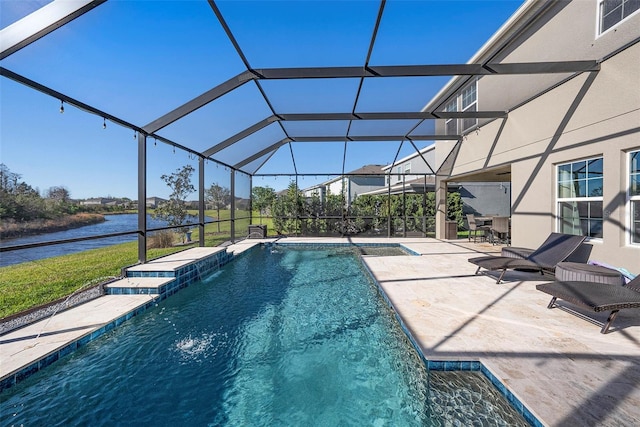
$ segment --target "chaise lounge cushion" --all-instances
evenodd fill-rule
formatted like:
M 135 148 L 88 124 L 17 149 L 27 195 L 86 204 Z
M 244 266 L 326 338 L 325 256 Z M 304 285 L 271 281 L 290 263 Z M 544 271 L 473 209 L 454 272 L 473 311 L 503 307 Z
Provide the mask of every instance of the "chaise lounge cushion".
M 625 282 L 623 276 L 619 271 L 605 267 L 596 265 L 582 263 L 568 262 L 562 262 L 557 265 L 555 272 L 555 276 L 556 280 L 561 282 L 578 281 L 600 283 L 615 285 L 623 285 Z
M 533 253 L 536 250 L 534 249 L 519 247 L 513 247 L 509 246 L 501 248 L 501 256 L 522 259 L 524 259 Z

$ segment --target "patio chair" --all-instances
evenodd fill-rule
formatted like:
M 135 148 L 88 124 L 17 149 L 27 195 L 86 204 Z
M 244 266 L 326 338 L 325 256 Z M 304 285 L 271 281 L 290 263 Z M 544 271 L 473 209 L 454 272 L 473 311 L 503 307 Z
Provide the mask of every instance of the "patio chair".
M 640 308 L 640 274 L 630 282 L 625 285 L 615 285 L 603 283 L 580 281 L 557 281 L 535 286 L 538 290 L 553 296 L 547 308 L 559 307 L 555 301 L 559 298 L 570 303 L 595 312 L 610 312 L 607 320 L 603 325 L 600 332 L 605 335 L 621 309 L 632 308 Z
M 498 244 L 503 243 L 509 245 L 510 243 L 510 236 L 509 217 L 502 217 L 496 216 L 492 218 L 491 230 L 491 240 L 493 244 Z
M 478 226 L 475 218 L 474 214 L 467 214 L 467 220 L 469 227 L 469 231 L 468 240 L 471 241 L 472 233 L 473 231 L 473 242 L 476 243 L 476 240 L 478 231 L 482 231 L 481 240 L 482 238 L 486 239 L 486 234 L 490 231 L 490 227 L 482 225 L 483 226 Z
M 517 258 L 509 256 L 487 256 L 471 258 L 468 261 L 478 266 L 475 275 L 479 273 L 481 268 L 491 271 L 495 271 L 502 270 L 500 275 L 496 283 L 499 284 L 507 270 L 514 269 L 518 269 L 538 271 L 543 275 L 546 273 L 554 273 L 557 264 L 565 260 L 580 247 L 586 237 L 559 233 L 552 233 L 542 245 L 531 253 L 523 258 Z
M 522 247 L 506 246 L 501 248 L 501 256 L 524 259 L 536 250 L 535 249 Z M 571 261 L 583 263 L 587 263 L 590 257 L 591 249 L 591 245 L 582 245 L 565 261 Z M 560 233 L 551 233 L 548 239 L 553 239 Z M 546 241 L 543 245 L 547 243 Z

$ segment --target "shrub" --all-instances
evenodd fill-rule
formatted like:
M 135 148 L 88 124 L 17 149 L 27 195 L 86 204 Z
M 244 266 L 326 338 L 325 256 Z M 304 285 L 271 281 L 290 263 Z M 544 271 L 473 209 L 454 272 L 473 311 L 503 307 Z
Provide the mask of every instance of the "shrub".
M 151 235 L 148 244 L 148 248 L 168 248 L 174 246 L 174 237 L 175 237 L 173 232 L 167 230 L 163 230 L 155 233 Z

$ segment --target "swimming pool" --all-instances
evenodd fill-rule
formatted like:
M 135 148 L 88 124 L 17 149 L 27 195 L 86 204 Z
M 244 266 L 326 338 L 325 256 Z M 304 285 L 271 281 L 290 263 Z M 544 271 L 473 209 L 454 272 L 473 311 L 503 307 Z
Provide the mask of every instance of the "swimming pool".
M 0 416 L 3 425 L 115 425 L 119 424 L 200 425 L 444 425 L 443 404 L 450 405 L 434 387 L 430 394 L 430 374 L 366 274 L 353 249 L 278 248 L 263 247 L 249 251 L 206 280 L 189 286 L 144 315 L 135 318 L 55 364 L 2 393 Z M 464 408 L 456 408 L 454 416 L 462 422 L 490 417 L 494 425 L 527 425 L 512 413 L 495 411 L 499 406 L 488 402 L 483 405 L 489 413 L 476 415 Z

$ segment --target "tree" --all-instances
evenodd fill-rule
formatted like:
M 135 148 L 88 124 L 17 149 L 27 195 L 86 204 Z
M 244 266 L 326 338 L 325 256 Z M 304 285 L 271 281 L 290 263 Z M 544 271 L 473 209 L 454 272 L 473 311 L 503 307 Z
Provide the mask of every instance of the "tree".
M 11 193 L 15 190 L 21 177 L 19 174 L 10 171 L 10 170 L 4 163 L 0 163 L 0 190 L 5 191 Z
M 53 186 L 48 189 L 46 193 L 46 198 L 53 200 L 59 203 L 65 203 L 69 202 L 70 198 L 70 193 L 68 189 L 63 186 Z
M 46 210 L 44 201 L 38 191 L 23 181 L 20 181 L 21 175 L 13 172 L 4 164 L 0 164 L 0 217 L 4 220 L 9 219 L 21 222 L 28 221 L 40 218 L 47 218 L 50 213 Z
M 252 208 L 258 210 L 260 215 L 260 224 L 262 224 L 262 215 L 266 213 L 267 209 L 270 209 L 276 197 L 276 194 L 274 189 L 268 186 L 264 187 L 257 186 L 252 188 Z
M 68 214 L 75 213 L 73 206 L 70 202 L 70 193 L 68 189 L 63 186 L 52 186 L 45 192 L 46 206 L 53 216 L 58 216 Z
M 230 204 L 231 200 L 231 195 L 229 189 L 221 186 L 214 182 L 205 192 L 205 199 L 213 208 L 217 210 L 218 232 L 220 232 L 220 209 L 224 209 Z
M 152 216 L 157 219 L 165 221 L 172 227 L 176 227 L 184 224 L 189 215 L 187 209 L 186 198 L 196 190 L 191 181 L 191 177 L 195 169 L 190 165 L 186 165 L 170 175 L 163 174 L 161 178 L 172 191 L 168 200 L 160 204 L 155 210 Z M 178 232 L 184 233 L 188 232 L 189 227 L 179 227 Z
M 295 182 L 291 181 L 285 194 L 278 195 L 273 204 L 273 221 L 277 234 L 299 234 L 299 222 L 298 217 L 302 209 L 302 196 Z

